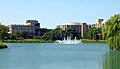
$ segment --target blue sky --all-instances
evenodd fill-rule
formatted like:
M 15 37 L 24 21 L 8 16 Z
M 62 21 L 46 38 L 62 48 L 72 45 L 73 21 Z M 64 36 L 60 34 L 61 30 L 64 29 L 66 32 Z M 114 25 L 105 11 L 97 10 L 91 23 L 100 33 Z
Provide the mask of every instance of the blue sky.
M 55 28 L 57 24 L 58 25 L 61 24 L 65 22 L 77 22 L 75 21 L 82 22 L 88 22 L 86 23 L 91 24 L 95 23 L 96 19 L 99 18 L 107 19 L 114 14 L 116 14 L 120 13 L 120 0 L 0 0 L 0 21 L 1 23 L 6 25 L 13 24 L 23 24 L 24 21 L 28 19 L 34 19 L 38 20 L 41 24 L 41 27 L 50 28 Z

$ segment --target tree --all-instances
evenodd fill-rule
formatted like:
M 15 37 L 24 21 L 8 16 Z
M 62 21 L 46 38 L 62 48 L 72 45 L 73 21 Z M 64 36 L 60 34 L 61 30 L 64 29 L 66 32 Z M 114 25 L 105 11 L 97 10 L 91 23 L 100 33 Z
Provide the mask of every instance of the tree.
M 62 30 L 59 28 L 55 28 L 57 29 L 54 29 L 49 32 L 45 33 L 46 34 L 42 36 L 42 39 L 49 40 L 62 40 L 63 39 L 62 36 L 63 38 Z
M 98 28 L 98 29 L 94 27 L 90 28 L 87 30 L 85 38 L 90 39 L 102 39 L 100 38 L 101 34 L 101 28 Z
M 54 40 L 52 41 L 59 40 L 63 40 L 65 36 L 67 38 L 69 36 L 71 36 L 72 39 L 74 39 L 75 35 L 79 40 L 80 36 L 78 33 L 75 33 L 75 30 L 71 28 L 65 29 L 67 30 L 63 30 L 60 28 L 56 28 L 54 29 L 49 32 L 45 33 L 42 37 L 42 39 L 47 40 Z
M 40 29 L 41 33 L 41 36 L 50 31 L 51 31 L 51 29 L 43 28 Z
M 21 31 L 17 33 L 17 36 L 20 38 L 27 38 L 27 32 L 25 31 Z
M 7 26 L 3 25 L 0 23 L 0 41 L 3 41 L 8 35 L 8 31 L 9 31 Z
M 82 38 L 79 32 L 78 34 L 74 28 L 67 28 L 65 31 L 65 36 L 63 37 L 69 37 L 70 35 L 71 39 L 74 39 L 76 37 L 78 39 Z
M 103 38 L 106 39 L 107 39 L 108 44 L 110 48 L 110 49 L 115 50 L 120 50 L 120 14 L 115 14 L 115 15 L 108 19 L 105 24 L 104 28 L 102 30 Z
M 8 37 L 8 39 L 16 39 L 16 34 L 9 34 Z

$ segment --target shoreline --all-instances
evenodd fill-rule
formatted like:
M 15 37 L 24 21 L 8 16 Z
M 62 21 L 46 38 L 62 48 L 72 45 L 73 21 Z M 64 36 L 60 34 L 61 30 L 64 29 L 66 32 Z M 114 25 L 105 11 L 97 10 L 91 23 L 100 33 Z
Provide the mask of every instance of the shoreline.
M 49 40 L 45 40 L 33 39 L 26 39 L 24 40 L 5 40 L 2 42 L 7 43 L 54 43 L 56 41 Z M 85 39 L 81 39 L 82 43 L 106 43 L 106 40 L 93 40 Z
M 2 42 L 7 43 L 53 43 L 55 41 L 49 40 L 38 40 L 30 39 L 26 39 L 24 40 L 5 40 Z
M 107 43 L 107 41 L 105 40 L 97 40 L 85 39 L 80 40 L 84 43 Z

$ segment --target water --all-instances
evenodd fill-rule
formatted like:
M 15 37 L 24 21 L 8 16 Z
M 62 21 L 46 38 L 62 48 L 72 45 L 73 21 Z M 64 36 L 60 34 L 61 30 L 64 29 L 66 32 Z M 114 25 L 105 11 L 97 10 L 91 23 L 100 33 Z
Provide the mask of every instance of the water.
M 71 45 L 69 44 L 63 44 L 45 43 L 8 43 L 9 48 L 7 49 L 0 49 L 0 69 L 120 69 L 120 52 L 110 51 L 108 49 L 107 45 L 103 43 L 104 44 L 96 43 L 88 43 Z
M 81 40 L 77 40 L 75 36 L 75 39 L 73 40 L 72 41 L 71 37 L 67 37 L 67 38 L 66 40 L 64 36 L 64 40 L 56 40 L 55 43 L 66 44 L 81 44 L 83 42 Z

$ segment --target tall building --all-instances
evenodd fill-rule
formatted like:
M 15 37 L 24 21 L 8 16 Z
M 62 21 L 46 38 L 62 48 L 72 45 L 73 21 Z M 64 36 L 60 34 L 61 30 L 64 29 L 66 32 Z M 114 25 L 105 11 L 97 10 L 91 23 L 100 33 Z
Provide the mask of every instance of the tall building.
M 25 23 L 25 25 L 11 25 L 13 24 L 9 25 L 9 33 L 14 34 L 15 34 L 21 31 L 26 31 L 28 35 L 35 36 L 40 35 L 40 22 L 39 24 L 37 20 L 27 20 Z
M 82 23 L 81 26 L 81 36 L 84 37 L 86 32 L 88 28 L 87 24 L 86 23 Z
M 100 28 L 103 27 L 103 19 L 97 19 L 96 22 L 96 28 Z

